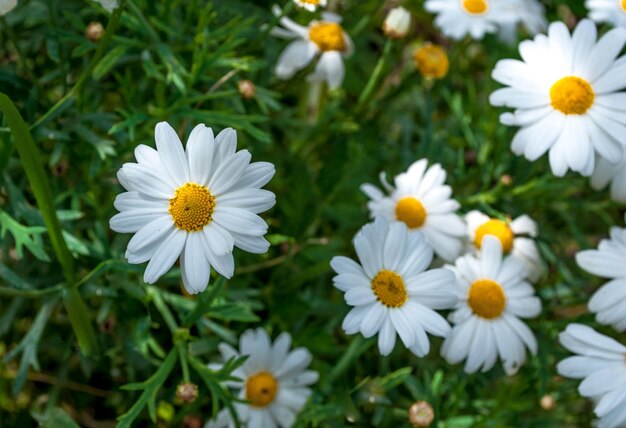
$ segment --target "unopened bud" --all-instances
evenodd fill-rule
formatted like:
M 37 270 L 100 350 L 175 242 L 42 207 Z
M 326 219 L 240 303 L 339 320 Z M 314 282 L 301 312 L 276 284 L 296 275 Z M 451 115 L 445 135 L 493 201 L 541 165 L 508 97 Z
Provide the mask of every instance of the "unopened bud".
M 97 22 L 91 22 L 88 26 L 86 30 L 86 36 L 90 41 L 95 42 L 99 41 L 102 37 L 103 36 L 105 31 L 103 26 L 101 23 Z
M 436 79 L 445 77 L 449 69 L 449 61 L 446 52 L 441 46 L 429 43 L 426 43 L 415 52 L 414 56 L 415 64 L 419 71 L 424 77 Z
M 390 10 L 383 24 L 383 31 L 386 36 L 393 39 L 399 39 L 403 38 L 408 34 L 411 24 L 411 13 L 403 7 L 399 6 Z
M 253 82 L 249 80 L 240 80 L 238 83 L 238 91 L 242 98 L 246 99 L 250 99 L 254 98 L 256 91 L 255 86 Z
M 427 427 L 433 422 L 434 418 L 434 412 L 432 406 L 428 402 L 424 401 L 419 401 L 412 404 L 408 412 L 409 421 L 413 427 L 418 427 L 420 428 Z
M 556 406 L 556 402 L 555 398 L 551 395 L 548 394 L 543 396 L 540 400 L 540 406 L 545 410 L 551 410 L 555 408 Z
M 500 177 L 500 181 L 502 185 L 506 186 L 510 186 L 512 183 L 512 178 L 510 175 L 506 174 Z
M 190 383 L 183 383 L 179 384 L 176 390 L 176 397 L 183 401 L 185 404 L 191 403 L 197 399 L 198 395 L 198 388 L 196 384 Z

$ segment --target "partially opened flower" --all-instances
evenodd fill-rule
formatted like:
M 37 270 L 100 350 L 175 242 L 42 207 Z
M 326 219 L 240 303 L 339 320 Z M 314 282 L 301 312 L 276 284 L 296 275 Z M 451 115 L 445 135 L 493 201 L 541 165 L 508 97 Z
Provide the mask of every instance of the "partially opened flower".
M 386 196 L 381 190 L 370 184 L 363 184 L 360 189 L 371 199 L 368 206 L 372 218 L 381 216 L 390 221 L 402 221 L 411 229 L 421 231 L 437 255 L 447 261 L 453 261 L 462 251 L 465 232 L 465 223 L 455 212 L 460 206 L 458 202 L 450 198 L 452 191 L 450 187 L 444 184 L 447 174 L 439 164 L 435 164 L 427 168 L 427 159 L 421 159 L 411 165 L 407 171 L 395 177 L 395 188 L 386 182 L 384 174 L 381 174 L 381 182 L 390 195 Z
M 327 3 L 327 0 L 293 0 L 296 5 L 309 11 L 312 12 L 316 11 L 318 7 L 326 7 Z
M 534 161 L 547 152 L 554 175 L 562 176 L 570 169 L 587 176 L 591 175 L 595 168 L 595 159 L 597 154 L 613 164 L 621 161 L 626 139 L 626 108 L 624 104 L 625 92 L 618 92 L 626 86 L 626 55 L 616 60 L 626 41 L 626 29 L 613 29 L 596 42 L 596 26 L 591 20 L 582 20 L 571 35 L 563 22 L 552 23 L 549 28 L 548 36 L 539 35 L 532 41 L 523 41 L 519 48 L 523 61 L 507 59 L 497 63 L 492 75 L 495 80 L 509 86 L 494 92 L 489 99 L 493 105 L 516 108 L 515 112 L 502 114 L 501 122 L 507 125 L 520 127 L 511 144 L 513 152 Z
M 383 31 L 386 36 L 393 39 L 400 39 L 405 37 L 409 32 L 411 24 L 411 15 L 409 11 L 403 7 L 399 6 L 390 10 L 383 24 Z
M 591 178 L 591 187 L 597 190 L 602 190 L 610 184 L 610 194 L 612 199 L 623 204 L 626 204 L 626 155 L 621 162 L 616 163 L 612 163 L 600 157 L 597 161 L 595 170 Z
M 499 357 L 507 374 L 511 375 L 516 373 L 526 360 L 526 347 L 534 355 L 537 351 L 537 342 L 532 332 L 519 318 L 534 318 L 541 312 L 541 302 L 534 294 L 534 289 L 526 280 L 526 270 L 524 264 L 514 257 L 503 257 L 501 242 L 496 238 L 488 234 L 483 240 L 479 257 L 469 254 L 458 259 L 454 266 L 450 267 L 456 274 L 456 286 L 459 302 L 456 309 L 449 317 L 454 324 L 452 331 L 442 345 L 441 354 L 449 363 L 454 364 L 466 360 L 464 370 L 470 374 L 480 369 L 484 372 L 492 368 Z
M 560 375 L 583 380 L 579 386 L 578 391 L 583 396 L 591 398 L 596 402 L 594 412 L 598 418 L 597 428 L 614 428 L 626 426 L 626 347 L 615 340 L 599 333 L 587 326 L 579 324 L 570 324 L 559 336 L 560 343 L 570 351 L 578 355 L 566 358 L 558 364 L 557 369 Z
M 585 5 L 589 12 L 589 17 L 596 22 L 601 23 L 605 22 L 617 27 L 626 27 L 626 0 L 586 0 Z
M 388 223 L 383 217 L 377 217 L 374 222 L 363 227 L 355 237 L 354 244 L 360 264 L 346 257 L 336 256 L 331 261 L 331 266 L 337 274 L 333 280 L 335 287 L 344 292 L 346 303 L 354 307 L 347 315 L 342 326 L 347 334 L 355 334 L 359 331 L 366 339 L 378 334 L 378 347 L 382 355 L 388 355 L 394 349 L 397 333 L 408 350 L 421 357 L 429 353 L 430 345 L 426 333 L 445 337 L 451 327 L 434 309 L 449 309 L 457 302 L 454 293 L 454 275 L 446 269 L 427 269 L 434 255 L 420 232 L 409 231 L 403 222 Z
M 626 228 L 612 227 L 610 233 L 610 239 L 601 240 L 597 250 L 586 250 L 579 252 L 576 256 L 576 260 L 579 266 L 592 274 L 611 279 L 594 293 L 588 304 L 590 311 L 596 314 L 596 319 L 599 323 L 611 325 L 620 332 L 626 330 Z
M 300 25 L 286 17 L 280 17 L 280 23 L 285 28 L 273 28 L 272 35 L 293 40 L 282 53 L 277 63 L 275 70 L 277 76 L 282 79 L 290 79 L 296 72 L 305 68 L 317 57 L 319 57 L 314 71 L 307 78 L 312 81 L 325 81 L 332 90 L 341 86 L 345 75 L 343 58 L 351 55 L 353 48 L 352 41 L 340 25 L 341 19 L 338 15 L 330 13 L 323 13 L 321 21 L 314 20 L 306 27 Z M 277 16 L 282 12 L 275 7 L 274 12 Z
M 468 236 L 470 245 L 476 250 L 480 250 L 484 236 L 494 236 L 500 240 L 504 254 L 509 254 L 525 263 L 527 270 L 528 278 L 533 282 L 539 279 L 543 271 L 543 266 L 537 246 L 533 238 L 538 237 L 537 223 L 525 214 L 511 221 L 504 221 L 500 219 L 490 217 L 478 211 L 474 210 L 466 214 L 465 219 L 467 226 Z
M 514 24 L 518 22 L 518 15 L 510 6 L 510 0 L 426 0 L 424 7 L 428 12 L 437 14 L 435 24 L 445 35 L 454 39 L 461 39 L 467 35 L 475 39 L 482 39 L 486 33 L 496 33 L 500 25 Z
M 138 163 L 125 163 L 118 173 L 118 179 L 127 192 L 117 195 L 114 205 L 121 212 L 110 219 L 110 227 L 117 232 L 134 234 L 128 245 L 125 257 L 133 264 L 149 262 L 144 274 L 144 282 L 153 283 L 169 270 L 180 256 L 181 272 L 184 286 L 190 294 L 200 293 L 208 286 L 211 265 L 222 275 L 230 279 L 234 272 L 233 245 L 252 253 L 265 253 L 270 245 L 264 238 L 268 226 L 258 214 L 271 208 L 275 202 L 274 193 L 261 189 L 275 173 L 273 164 L 265 162 L 250 163 L 251 155 L 247 150 L 236 151 L 236 132 L 232 129 L 225 129 L 214 139 L 212 130 L 204 125 L 197 125 L 191 133 L 185 151 L 176 132 L 165 122 L 159 122 L 155 128 L 156 150 L 144 145 L 139 146 L 134 150 Z
M 0 0 L 0 16 L 4 16 L 5 15 L 12 10 L 17 6 L 17 0 Z
M 309 386 L 317 382 L 319 376 L 317 372 L 307 369 L 312 360 L 311 352 L 301 347 L 290 351 L 292 337 L 287 333 L 281 333 L 272 344 L 266 330 L 260 328 L 244 332 L 240 338 L 238 351 L 224 342 L 218 346 L 224 361 L 243 356 L 249 356 L 244 364 L 233 371 L 232 376 L 241 379 L 241 381 L 230 381 L 225 385 L 234 389 L 237 397 L 249 403 L 233 402 L 240 425 L 244 427 L 261 427 L 265 428 L 292 427 L 298 414 L 307 401 L 312 392 Z M 204 428 L 234 428 L 236 425 L 228 409 L 223 409 L 218 415 L 215 421 L 209 421 Z M 223 364 L 210 364 L 209 369 L 220 370 Z

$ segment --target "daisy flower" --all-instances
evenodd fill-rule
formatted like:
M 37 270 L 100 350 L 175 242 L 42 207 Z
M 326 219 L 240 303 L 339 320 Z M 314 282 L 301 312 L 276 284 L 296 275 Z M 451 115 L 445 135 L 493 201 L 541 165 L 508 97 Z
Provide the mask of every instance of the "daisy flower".
M 456 303 L 454 292 L 454 275 L 446 269 L 426 270 L 434 257 L 431 249 L 420 232 L 409 231 L 405 224 L 400 222 L 389 223 L 382 217 L 377 217 L 374 222 L 364 226 L 353 240 L 360 264 L 346 257 L 336 256 L 331 261 L 331 267 L 337 274 L 333 279 L 334 286 L 343 292 L 346 303 L 353 307 L 344 320 L 342 326 L 347 334 L 355 334 L 360 331 L 367 339 L 378 333 L 378 347 L 382 355 L 389 355 L 395 346 L 397 332 L 406 348 L 421 358 L 429 352 L 430 345 L 426 332 L 445 338 L 451 326 L 433 309 L 448 309 Z
M 17 6 L 17 0 L 0 0 L 0 16 L 4 16 L 5 15 L 12 10 Z
M 468 373 L 473 373 L 482 368 L 483 372 L 490 370 L 500 356 L 505 372 L 509 375 L 515 374 L 526 359 L 526 347 L 534 355 L 537 350 L 537 342 L 532 332 L 519 318 L 528 318 L 535 317 L 541 312 L 541 302 L 534 294 L 534 289 L 526 280 L 526 270 L 524 264 L 514 257 L 503 257 L 501 242 L 496 238 L 488 234 L 483 240 L 479 257 L 469 254 L 457 259 L 455 266 L 448 267 L 456 273 L 456 288 L 459 300 L 456 310 L 448 316 L 454 325 L 452 331 L 442 345 L 441 354 L 449 363 L 454 364 L 466 360 L 464 370 Z
M 571 35 L 563 22 L 551 23 L 547 36 L 539 35 L 532 41 L 523 41 L 519 48 L 523 61 L 507 59 L 497 63 L 492 75 L 495 80 L 511 87 L 500 89 L 491 94 L 490 101 L 492 105 L 516 108 L 515 113 L 506 113 L 501 116 L 501 122 L 507 125 L 521 127 L 512 141 L 512 151 L 519 155 L 523 154 L 532 162 L 548 151 L 552 172 L 557 176 L 563 176 L 570 169 L 587 176 L 594 172 L 596 153 L 614 163 L 622 159 L 623 143 L 626 139 L 626 108 L 624 104 L 625 92 L 617 92 L 626 86 L 626 55 L 616 60 L 626 41 L 626 29 L 612 29 L 596 42 L 596 28 L 591 20 L 582 20 Z
M 449 68 L 449 60 L 446 52 L 441 46 L 427 42 L 416 50 L 413 55 L 414 62 L 421 75 L 429 79 L 442 79 L 447 75 Z
M 511 0 L 508 6 L 514 11 L 518 18 L 518 21 L 511 23 L 505 23 L 500 25 L 500 29 L 498 33 L 499 37 L 512 45 L 517 40 L 519 23 L 523 26 L 529 34 L 534 35 L 545 31 L 548 23 L 545 14 L 545 7 L 537 0 Z
M 450 198 L 452 191 L 450 187 L 443 184 L 446 179 L 446 173 L 438 163 L 427 168 L 427 159 L 421 159 L 411 165 L 407 171 L 395 177 L 395 188 L 388 184 L 383 173 L 380 178 L 383 186 L 391 194 L 387 197 L 381 190 L 370 184 L 362 184 L 361 189 L 370 199 L 368 206 L 372 218 L 381 216 L 390 221 L 400 221 L 405 223 L 410 229 L 419 230 L 424 234 L 426 240 L 432 247 L 437 255 L 447 261 L 453 261 L 462 251 L 465 228 L 463 221 L 455 212 L 460 206 L 458 202 Z
M 626 27 L 626 0 L 585 0 L 585 6 L 589 11 L 589 17 L 596 22 L 601 23 L 605 22 L 617 27 Z
M 578 389 L 582 396 L 591 398 L 596 402 L 594 413 L 600 418 L 597 424 L 598 428 L 612 428 L 626 426 L 626 347 L 615 340 L 599 333 L 587 326 L 579 324 L 570 324 L 559 336 L 560 343 L 570 351 L 578 355 L 566 358 L 557 365 L 558 373 L 563 376 L 583 380 Z
M 110 228 L 117 232 L 134 234 L 128 245 L 126 256 L 129 263 L 137 264 L 149 261 L 143 277 L 146 283 L 153 283 L 169 270 L 180 256 L 182 279 L 186 290 L 192 294 L 202 292 L 208 285 L 211 265 L 222 275 L 230 279 L 234 272 L 233 245 L 249 252 L 261 254 L 267 251 L 269 244 L 263 237 L 267 230 L 267 224 L 258 214 L 271 208 L 275 202 L 274 193 L 261 189 L 275 173 L 273 164 L 262 162 L 250 163 L 251 155 L 247 150 L 236 151 L 236 132 L 232 129 L 224 129 L 214 140 L 213 131 L 202 124 L 195 127 L 189 136 L 186 151 L 172 126 L 162 121 L 155 128 L 156 150 L 144 145 L 137 146 L 135 153 L 138 163 L 125 163 L 117 174 L 120 184 L 128 191 L 117 196 L 114 205 L 121 212 L 110 219 Z
M 318 56 L 318 60 L 314 72 L 307 77 L 311 81 L 325 81 L 332 90 L 341 86 L 344 78 L 344 69 L 343 58 L 350 56 L 353 50 L 353 45 L 351 39 L 344 31 L 340 24 L 342 19 L 336 14 L 323 12 L 321 21 L 314 20 L 306 27 L 300 25 L 286 17 L 280 17 L 280 23 L 285 28 L 276 28 L 272 29 L 272 35 L 293 40 L 282 53 L 275 68 L 275 72 L 280 79 L 290 79 L 298 71 L 305 68 Z M 274 8 L 274 12 L 278 17 L 281 13 L 279 8 Z
M 303 8 L 311 12 L 315 12 L 318 7 L 326 7 L 327 3 L 327 0 L 293 0 L 296 5 L 301 8 Z
M 538 234 L 536 222 L 526 215 L 523 215 L 511 221 L 505 221 L 495 218 L 491 218 L 481 212 L 473 210 L 466 214 L 465 219 L 467 226 L 467 231 L 470 244 L 475 250 L 480 250 L 482 243 L 484 237 L 488 235 L 494 236 L 499 239 L 504 253 L 509 254 L 525 263 L 527 270 L 528 278 L 533 282 L 539 279 L 543 271 L 543 266 L 537 246 L 533 238 L 536 238 Z
M 457 40 L 469 35 L 474 39 L 482 39 L 486 33 L 495 33 L 500 25 L 513 24 L 518 22 L 518 17 L 514 9 L 510 8 L 510 0 L 427 0 L 423 7 L 429 12 L 437 14 L 435 25 L 447 36 Z
M 240 337 L 239 351 L 226 343 L 219 344 L 219 350 L 225 362 L 233 358 L 248 356 L 244 364 L 233 371 L 232 376 L 242 380 L 229 382 L 225 385 L 234 389 L 238 398 L 249 403 L 233 402 L 240 424 L 244 427 L 261 427 L 265 428 L 292 427 L 298 414 L 307 401 L 312 392 L 309 386 L 317 382 L 319 376 L 317 372 L 307 369 L 312 360 L 312 354 L 306 349 L 301 347 L 291 350 L 291 336 L 287 333 L 281 333 L 273 343 L 265 329 L 248 330 Z M 216 420 L 207 422 L 204 428 L 234 428 L 236 425 L 228 409 L 223 409 L 217 416 Z M 223 364 L 209 364 L 211 370 L 220 370 Z
M 583 269 L 595 275 L 605 278 L 612 279 L 596 291 L 590 300 L 588 305 L 591 312 L 596 314 L 596 319 L 599 323 L 612 326 L 619 331 L 626 331 L 626 229 L 613 227 L 610 232 L 610 239 L 601 240 L 597 250 L 588 250 L 580 251 L 576 256 L 577 264 Z
M 591 177 L 591 184 L 592 188 L 599 191 L 605 188 L 610 182 L 610 193 L 613 200 L 626 205 L 626 157 L 620 162 L 616 164 L 610 162 L 600 157 L 599 157 L 593 174 Z

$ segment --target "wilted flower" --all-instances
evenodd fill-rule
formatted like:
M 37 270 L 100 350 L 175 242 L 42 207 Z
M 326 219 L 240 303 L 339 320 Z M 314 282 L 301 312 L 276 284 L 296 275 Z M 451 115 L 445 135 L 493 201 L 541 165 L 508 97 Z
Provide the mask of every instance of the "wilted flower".
M 427 78 L 437 79 L 445 77 L 449 69 L 449 62 L 448 57 L 445 51 L 441 46 L 430 43 L 426 43 L 416 50 L 414 54 L 414 60 L 417 68 L 422 75 Z
M 91 22 L 88 26 L 86 30 L 86 36 L 89 40 L 93 42 L 98 42 L 96 41 L 100 40 L 104 33 L 104 28 L 102 24 L 98 22 Z
M 434 411 L 432 407 L 429 402 L 423 401 L 419 401 L 412 404 L 409 409 L 408 413 L 409 421 L 414 427 L 419 428 L 427 427 L 433 422 L 434 418 Z
M 246 99 L 250 99 L 254 98 L 256 91 L 255 84 L 251 81 L 246 79 L 244 80 L 240 80 L 238 83 L 238 91 L 242 98 Z

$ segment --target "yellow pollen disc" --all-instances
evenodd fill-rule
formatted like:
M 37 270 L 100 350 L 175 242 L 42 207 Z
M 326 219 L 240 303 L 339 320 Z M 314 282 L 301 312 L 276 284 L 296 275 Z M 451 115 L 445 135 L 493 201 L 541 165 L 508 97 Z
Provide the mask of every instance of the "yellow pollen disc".
M 189 232 L 202 230 L 205 226 L 211 222 L 212 216 L 215 206 L 215 199 L 211 194 L 207 188 L 198 184 L 187 182 L 176 190 L 174 197 L 169 200 L 169 212 L 177 228 Z
M 397 308 L 403 306 L 408 299 L 408 297 L 405 284 L 400 275 L 392 271 L 383 269 L 375 276 L 371 283 L 372 285 L 372 289 L 378 300 L 384 305 L 388 307 Z
M 346 51 L 346 44 L 343 33 L 343 29 L 339 24 L 332 22 L 319 22 L 312 25 L 309 29 L 309 39 L 316 44 L 321 51 Z
M 593 105 L 595 98 L 594 90 L 588 81 L 582 78 L 575 76 L 567 76 L 554 83 L 550 90 L 551 106 L 567 115 L 574 114 L 580 115 L 586 113 L 589 108 Z
M 500 284 L 490 279 L 478 279 L 471 284 L 469 289 L 468 302 L 469 306 L 476 315 L 486 319 L 493 319 L 499 317 L 505 309 L 506 303 L 506 297 Z
M 473 15 L 481 15 L 486 13 L 489 8 L 489 4 L 487 0 L 461 0 L 461 6 L 466 13 Z
M 404 222 L 409 228 L 413 229 L 422 227 L 425 222 L 427 217 L 427 213 L 422 203 L 417 199 L 413 197 L 404 197 L 398 201 L 395 210 L 397 220 Z
M 446 52 L 441 46 L 428 43 L 426 43 L 414 53 L 414 61 L 419 71 L 424 77 L 431 78 L 443 78 L 447 73 L 449 69 L 449 61 Z
M 301 3 L 314 5 L 316 6 L 320 4 L 320 0 L 300 0 Z
M 261 371 L 249 377 L 245 386 L 246 400 L 250 401 L 252 406 L 257 407 L 264 407 L 273 402 L 278 390 L 278 383 L 273 375 L 265 371 Z
M 513 247 L 514 235 L 509 225 L 504 221 L 497 219 L 490 219 L 476 229 L 474 241 L 475 246 L 479 249 L 481 248 L 483 239 L 486 235 L 490 235 L 494 236 L 500 240 L 504 254 L 510 252 Z
M 620 6 L 622 10 L 622 11 L 626 13 L 626 0 L 621 0 L 620 5 Z

